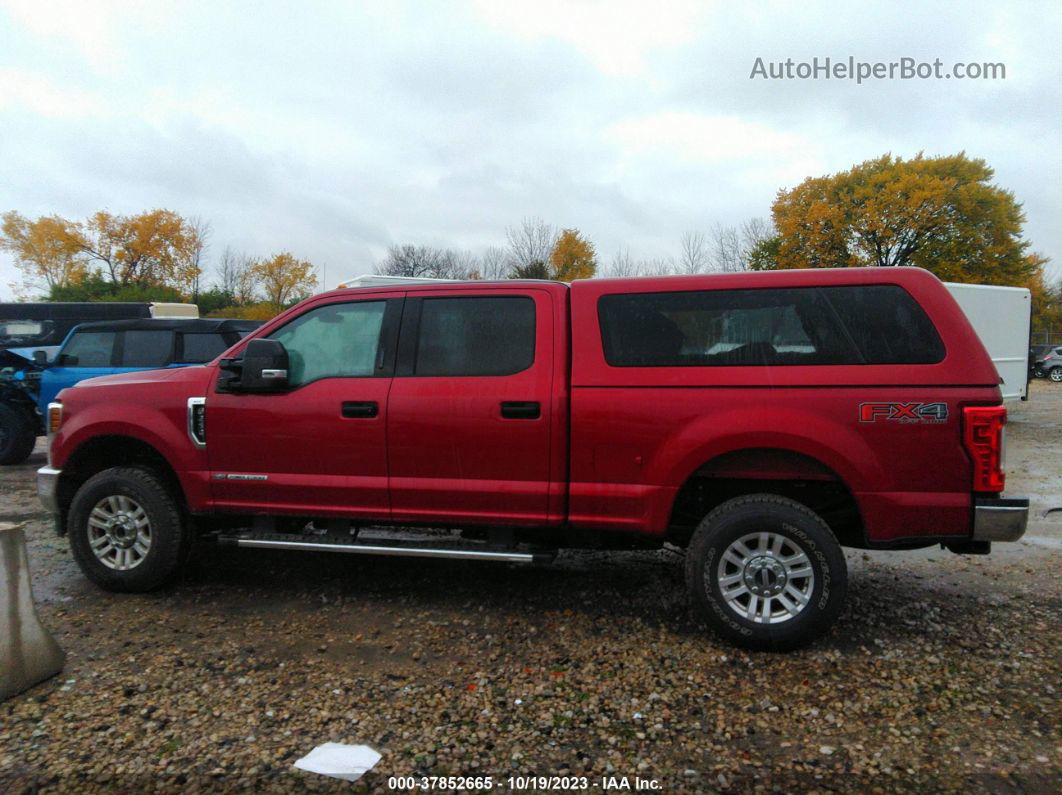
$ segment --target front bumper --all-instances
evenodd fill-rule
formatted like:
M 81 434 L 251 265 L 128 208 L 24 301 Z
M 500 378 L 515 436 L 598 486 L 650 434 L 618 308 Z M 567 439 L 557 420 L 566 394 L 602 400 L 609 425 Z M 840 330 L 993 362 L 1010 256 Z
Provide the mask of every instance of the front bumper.
M 974 524 L 972 537 L 974 541 L 1003 542 L 1016 541 L 1024 535 L 1027 526 L 1029 510 L 1029 498 L 1010 497 L 1008 498 L 977 498 L 974 502 Z
M 56 515 L 60 512 L 57 495 L 61 471 L 45 465 L 37 471 L 37 490 L 39 499 L 45 510 Z

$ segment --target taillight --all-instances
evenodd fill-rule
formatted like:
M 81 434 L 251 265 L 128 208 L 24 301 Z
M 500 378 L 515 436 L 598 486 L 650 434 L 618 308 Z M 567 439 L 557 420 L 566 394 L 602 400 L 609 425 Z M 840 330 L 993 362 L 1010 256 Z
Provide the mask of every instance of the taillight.
M 976 492 L 1003 492 L 1005 479 L 1002 467 L 1003 441 L 1003 431 L 1006 421 L 1006 408 L 1002 406 L 969 406 L 964 408 L 964 441 L 973 463 L 972 490 Z

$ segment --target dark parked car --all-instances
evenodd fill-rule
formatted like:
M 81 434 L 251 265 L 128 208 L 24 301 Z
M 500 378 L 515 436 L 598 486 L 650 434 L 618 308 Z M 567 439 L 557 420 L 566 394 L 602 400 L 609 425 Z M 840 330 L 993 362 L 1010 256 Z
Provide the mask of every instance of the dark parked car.
M 1062 346 L 1041 346 L 1046 349 L 1035 359 L 1033 373 L 1038 377 L 1047 377 L 1052 381 L 1058 383 L 1062 383 Z
M 18 302 L 0 304 L 0 350 L 31 346 L 36 349 L 53 349 L 62 343 L 72 328 L 82 323 L 158 317 L 198 317 L 198 310 L 194 304 L 181 304 L 138 302 Z M 50 355 L 55 350 L 47 350 Z

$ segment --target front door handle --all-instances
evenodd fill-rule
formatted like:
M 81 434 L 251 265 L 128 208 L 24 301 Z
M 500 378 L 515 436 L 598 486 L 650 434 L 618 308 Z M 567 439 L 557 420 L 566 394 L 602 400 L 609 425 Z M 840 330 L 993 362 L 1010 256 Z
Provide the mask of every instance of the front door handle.
M 541 407 L 539 402 L 535 401 L 506 401 L 501 403 L 501 417 L 508 419 L 538 419 L 541 415 Z
M 362 402 L 350 401 L 346 401 L 341 404 L 341 413 L 344 418 L 374 418 L 378 416 L 379 410 L 377 401 L 366 401 Z

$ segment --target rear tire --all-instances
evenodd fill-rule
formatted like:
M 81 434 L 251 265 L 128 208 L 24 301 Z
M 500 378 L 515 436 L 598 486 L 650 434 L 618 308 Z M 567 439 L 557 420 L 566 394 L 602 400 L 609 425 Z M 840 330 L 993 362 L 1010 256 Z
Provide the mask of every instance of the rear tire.
M 145 468 L 117 467 L 102 471 L 87 480 L 76 492 L 69 510 L 68 532 L 73 555 L 85 575 L 103 589 L 119 592 L 145 592 L 159 587 L 174 577 L 187 555 L 191 540 L 191 533 L 174 497 L 156 473 Z
M 710 628 L 732 643 L 751 650 L 787 651 L 805 646 L 828 631 L 843 608 L 847 587 L 847 569 L 843 551 L 829 527 L 817 514 L 798 502 L 772 494 L 755 494 L 735 498 L 717 507 L 697 526 L 686 555 L 686 582 L 695 612 Z
M 0 465 L 11 465 L 23 463 L 31 454 L 35 445 L 36 437 L 36 429 L 32 418 L 27 411 L 19 407 L 0 403 Z

